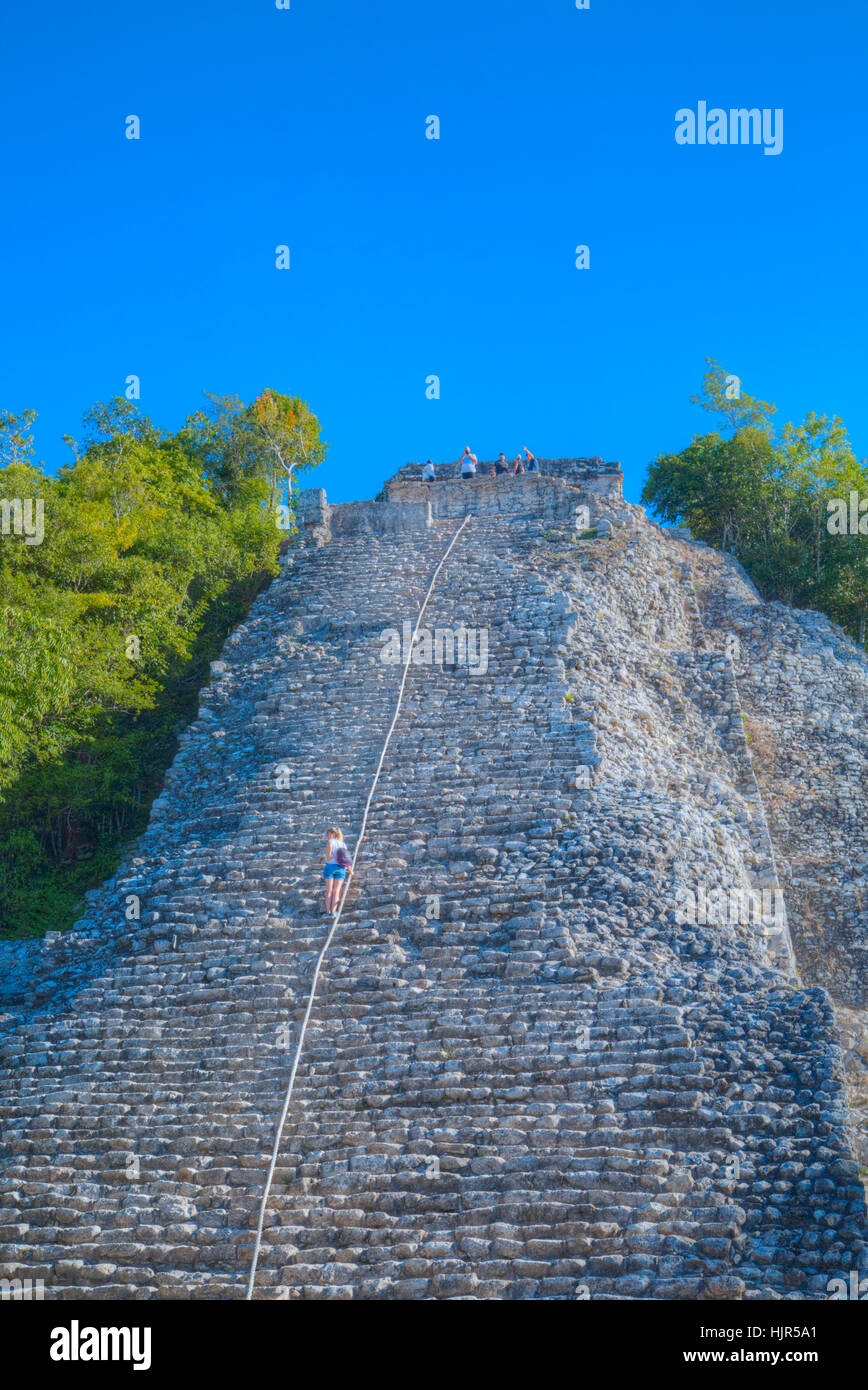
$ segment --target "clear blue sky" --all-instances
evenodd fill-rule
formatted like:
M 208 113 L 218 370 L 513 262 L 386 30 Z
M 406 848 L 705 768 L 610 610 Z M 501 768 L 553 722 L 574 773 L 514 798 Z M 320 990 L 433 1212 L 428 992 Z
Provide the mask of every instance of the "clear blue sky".
M 269 0 L 187 0 L 40 5 L 8 0 L 0 26 L 0 122 L 6 195 L 2 231 L 3 362 L 0 407 L 39 409 L 38 451 L 52 469 L 69 457 L 61 441 L 92 402 L 122 393 L 128 373 L 141 376 L 141 406 L 162 428 L 176 428 L 209 390 L 252 398 L 264 385 L 303 396 L 321 418 L 330 458 L 314 478 L 335 501 L 368 496 L 406 459 L 455 458 L 467 442 L 482 457 L 528 445 L 538 455 L 598 454 L 623 461 L 628 496 L 637 499 L 647 461 L 708 425 L 689 402 L 711 354 L 790 419 L 814 409 L 843 416 L 860 457 L 868 452 L 868 398 L 863 343 L 866 314 L 866 15 L 856 0 L 735 0 L 712 6 L 697 0 L 592 0 L 588 12 L 565 0 L 295 0 L 282 12 Z M 675 110 L 698 104 L 784 108 L 784 152 L 775 158 L 756 147 L 680 147 L 674 142 Z M 591 271 L 575 270 L 574 246 L 590 244 Z M 274 269 L 276 245 L 291 246 L 291 270 Z M 440 142 L 425 140 L 425 116 L 441 117 Z M 124 138 L 124 118 L 141 117 L 141 141 Z M 425 400 L 427 375 L 440 375 L 441 400 Z

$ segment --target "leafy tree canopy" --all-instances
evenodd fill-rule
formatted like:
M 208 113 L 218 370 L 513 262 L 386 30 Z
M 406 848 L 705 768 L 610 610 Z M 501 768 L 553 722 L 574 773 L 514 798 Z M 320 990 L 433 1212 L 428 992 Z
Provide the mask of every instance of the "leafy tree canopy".
M 695 537 L 737 555 L 765 597 L 825 612 L 864 646 L 868 621 L 868 520 L 839 534 L 830 529 L 830 519 L 836 507 L 849 502 L 852 493 L 868 501 L 868 469 L 855 456 L 842 420 L 810 412 L 801 424 L 775 429 L 776 406 L 741 392 L 736 379 L 710 358 L 701 394 L 691 399 L 722 419 L 730 434 L 715 432 L 696 436 L 680 453 L 660 455 L 651 463 L 641 500 L 667 522 L 687 525 Z
M 98 404 L 84 416 L 81 442 L 68 439 L 74 460 L 52 477 L 33 462 L 32 433 L 35 411 L 0 413 L 0 498 L 42 500 L 44 537 L 31 544 L 10 525 L 0 537 L 0 933 L 25 934 L 69 924 L 84 888 L 112 871 L 122 842 L 139 831 L 173 753 L 177 733 L 193 714 L 209 663 L 258 590 L 277 572 L 280 540 L 292 526 L 291 477 L 325 457 L 318 422 L 303 401 L 268 390 L 249 406 L 234 398 L 210 398 L 209 410 L 197 412 L 174 434 L 163 433 L 125 397 Z

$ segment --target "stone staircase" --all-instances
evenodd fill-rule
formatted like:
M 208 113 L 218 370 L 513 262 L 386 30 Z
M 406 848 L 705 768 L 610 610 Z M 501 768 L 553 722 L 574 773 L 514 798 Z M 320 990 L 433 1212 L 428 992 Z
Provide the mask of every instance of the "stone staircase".
M 607 536 L 579 540 L 570 516 L 577 496 L 555 480 L 543 516 L 507 504 L 481 479 L 468 523 L 440 576 L 425 619 L 429 630 L 486 632 L 486 661 L 411 663 L 402 712 L 371 810 L 367 837 L 316 1000 L 270 1197 L 255 1291 L 258 1298 L 824 1299 L 828 1281 L 863 1266 L 867 1219 L 841 1086 L 840 1051 L 828 1000 L 820 989 L 801 989 L 767 935 L 750 927 L 679 922 L 677 894 L 697 881 L 758 883 L 766 855 L 725 688 L 698 642 L 677 544 L 618 500 L 587 494 Z M 328 931 L 319 882 L 326 826 L 338 822 L 352 845 L 394 708 L 402 666 L 384 662 L 384 631 L 412 623 L 456 520 L 415 511 L 345 515 L 309 497 L 307 537 L 228 643 L 133 858 L 92 899 L 72 945 L 41 946 L 9 979 L 2 1039 L 2 1276 L 44 1278 L 47 1298 L 243 1298 L 259 1202 L 315 959 Z

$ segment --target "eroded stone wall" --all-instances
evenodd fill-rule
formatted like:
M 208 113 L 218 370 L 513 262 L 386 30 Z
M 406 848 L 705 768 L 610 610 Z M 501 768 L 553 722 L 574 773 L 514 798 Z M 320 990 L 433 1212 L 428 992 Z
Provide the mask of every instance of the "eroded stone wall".
M 256 1296 L 274 1298 L 827 1298 L 829 1281 L 864 1267 L 867 1229 L 841 1040 L 828 990 L 858 988 L 845 956 L 860 923 L 852 915 L 823 975 L 817 930 L 803 913 L 790 845 L 808 844 L 819 821 L 796 818 L 750 730 L 765 714 L 766 685 L 782 723 L 777 760 L 821 712 L 832 741 L 808 749 L 832 777 L 855 724 L 848 699 L 865 663 L 827 631 L 761 604 L 729 560 L 664 532 L 617 498 L 593 499 L 590 535 L 577 533 L 574 511 L 589 489 L 547 477 L 439 484 L 443 507 L 472 513 L 431 595 L 430 629 L 486 633 L 485 669 L 420 648 L 371 815 L 366 846 L 316 1002 L 266 1222 Z M 341 823 L 352 846 L 394 706 L 402 668 L 384 659 L 384 634 L 410 624 L 458 522 L 409 487 L 407 500 L 330 507 L 321 489 L 301 494 L 299 532 L 280 575 L 228 641 L 134 855 L 90 900 L 74 939 L 17 949 L 4 991 L 1 1183 L 6 1242 L 2 1276 L 44 1278 L 47 1297 L 242 1297 L 267 1161 L 314 963 L 329 926 L 318 898 L 325 826 Z M 685 916 L 686 894 L 758 887 L 782 883 L 801 979 L 768 923 Z M 834 809 L 860 790 L 854 780 L 824 803 L 823 873 L 831 882 L 844 862 Z M 803 661 L 825 681 L 825 706 L 795 693 Z M 798 638 L 798 658 L 765 635 L 779 623 Z M 735 625 L 746 650 L 727 657 L 725 639 Z

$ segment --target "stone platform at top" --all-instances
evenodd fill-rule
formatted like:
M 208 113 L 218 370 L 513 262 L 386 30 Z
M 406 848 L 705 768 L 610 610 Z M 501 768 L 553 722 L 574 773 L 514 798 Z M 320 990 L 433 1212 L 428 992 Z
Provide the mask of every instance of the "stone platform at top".
M 431 484 L 421 480 L 422 464 L 408 463 L 387 481 L 379 500 L 328 504 L 324 489 L 312 488 L 300 492 L 297 503 L 300 538 L 308 543 L 322 544 L 339 535 L 427 529 L 433 521 L 463 518 L 467 513 L 483 515 L 534 515 L 551 522 L 568 520 L 582 501 L 592 504 L 597 499 L 617 504 L 623 497 L 623 475 L 619 464 L 596 458 L 539 459 L 539 472 L 491 476 L 492 462 L 482 462 L 475 478 L 461 478 L 458 463 L 437 464 L 437 480 Z
M 538 458 L 539 475 L 505 475 L 520 477 L 524 476 L 561 479 L 569 483 L 580 484 L 587 491 L 614 499 L 623 497 L 623 473 L 619 462 L 605 461 L 599 457 L 570 457 L 552 459 Z M 412 462 L 404 465 L 386 482 L 386 490 L 391 498 L 404 484 L 421 482 L 423 462 Z M 435 460 L 438 481 L 460 478 L 460 465 L 456 460 L 438 464 Z M 490 477 L 495 460 L 479 462 L 477 478 Z M 507 460 L 511 469 L 515 460 Z

